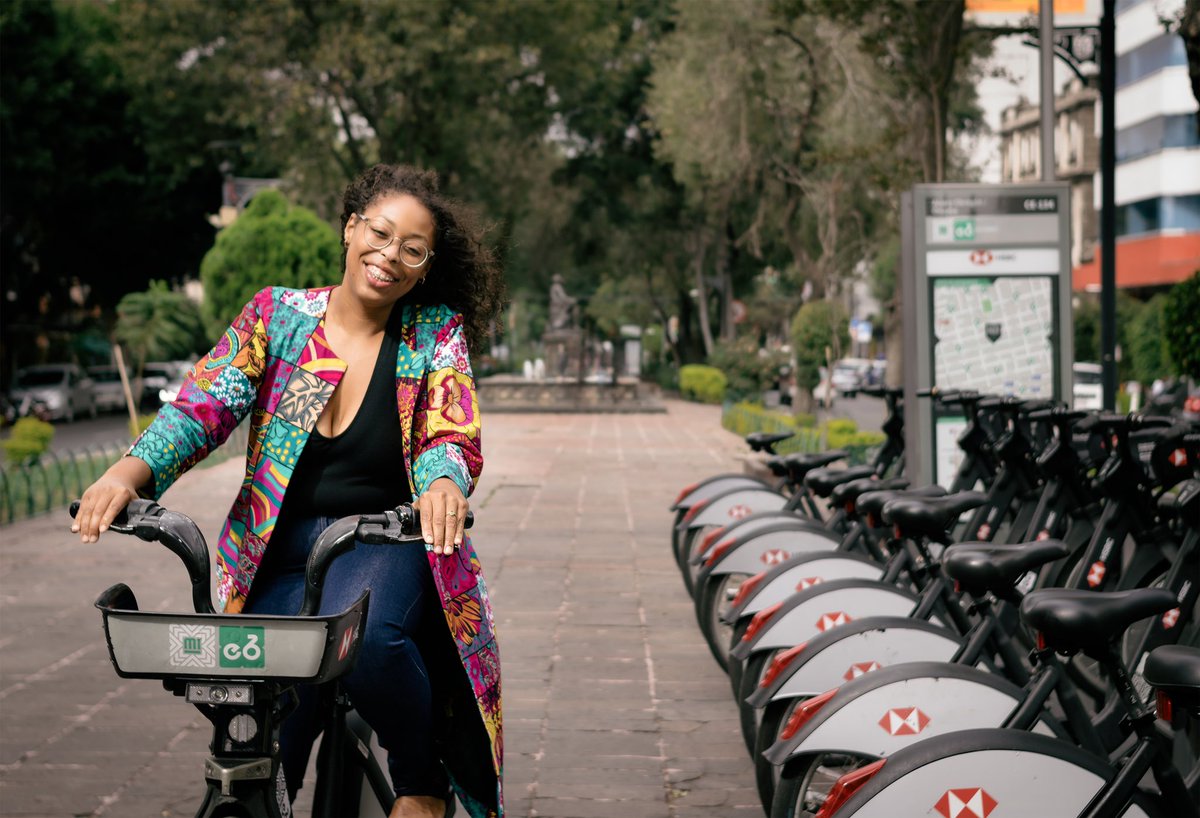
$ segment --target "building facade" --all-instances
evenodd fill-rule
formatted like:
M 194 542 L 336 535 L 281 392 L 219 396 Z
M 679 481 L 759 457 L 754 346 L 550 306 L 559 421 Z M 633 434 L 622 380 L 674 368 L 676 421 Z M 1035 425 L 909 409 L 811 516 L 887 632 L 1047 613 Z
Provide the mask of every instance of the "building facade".
M 1200 134 L 1197 129 L 1197 102 L 1191 91 L 1184 43 L 1177 32 L 1167 30 L 1162 20 L 1174 17 L 1184 0 L 1118 0 L 1116 27 L 1116 224 L 1117 236 L 1116 269 L 1118 288 L 1141 290 L 1165 287 L 1187 278 L 1200 267 Z M 1072 243 L 1073 285 L 1076 290 L 1099 290 L 1100 273 L 1098 234 L 1100 196 L 1098 95 L 1095 90 L 1075 81 L 1056 99 L 1056 175 L 1072 182 Z M 1004 181 L 1032 181 L 1040 178 L 1038 107 L 1024 103 L 1004 111 L 1001 128 Z

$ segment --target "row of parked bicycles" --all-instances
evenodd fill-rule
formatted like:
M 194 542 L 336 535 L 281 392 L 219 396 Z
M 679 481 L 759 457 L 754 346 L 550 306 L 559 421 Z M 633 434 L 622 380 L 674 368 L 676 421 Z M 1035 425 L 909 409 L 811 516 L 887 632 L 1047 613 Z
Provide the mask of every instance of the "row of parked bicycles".
M 764 810 L 771 818 L 934 815 L 955 818 L 999 816 L 1200 816 L 1200 427 L 1163 418 L 1074 411 L 1050 401 L 988 396 L 965 390 L 927 390 L 919 396 L 966 418 L 961 462 L 950 486 L 914 486 L 904 474 L 903 403 L 899 390 L 866 390 L 887 402 L 886 440 L 869 466 L 845 466 L 845 451 L 779 456 L 772 450 L 787 434 L 753 434 L 746 438 L 772 479 L 745 474 L 721 474 L 685 488 L 675 502 L 672 546 L 704 637 L 731 684 Z

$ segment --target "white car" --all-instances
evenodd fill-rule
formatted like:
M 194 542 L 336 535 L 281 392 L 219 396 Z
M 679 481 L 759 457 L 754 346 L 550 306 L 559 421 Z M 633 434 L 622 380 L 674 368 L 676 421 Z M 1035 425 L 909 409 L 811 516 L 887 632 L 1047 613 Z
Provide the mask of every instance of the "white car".
M 830 380 L 841 396 L 854 397 L 866 382 L 872 367 L 870 360 L 856 358 L 845 358 L 834 363 L 833 370 Z
M 27 399 L 43 403 L 51 420 L 63 419 L 71 423 L 80 412 L 96 417 L 97 410 L 93 397 L 93 381 L 82 368 L 74 364 L 50 364 L 25 368 L 19 371 L 10 391 L 10 401 L 18 407 Z
M 1079 410 L 1097 410 L 1103 407 L 1102 367 L 1100 363 L 1077 362 L 1072 365 L 1073 381 L 1073 408 Z
M 98 411 L 119 411 L 124 409 L 126 403 L 123 386 L 117 368 L 113 366 L 90 366 L 88 372 L 94 382 L 94 401 Z

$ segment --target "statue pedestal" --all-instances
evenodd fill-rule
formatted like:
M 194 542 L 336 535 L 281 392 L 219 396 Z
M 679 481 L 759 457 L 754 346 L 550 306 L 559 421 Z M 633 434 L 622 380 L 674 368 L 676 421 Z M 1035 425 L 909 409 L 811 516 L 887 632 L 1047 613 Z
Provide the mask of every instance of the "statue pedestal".
M 548 329 L 544 334 L 542 340 L 544 346 L 547 377 L 562 378 L 577 379 L 581 377 L 583 335 L 581 330 L 577 328 Z

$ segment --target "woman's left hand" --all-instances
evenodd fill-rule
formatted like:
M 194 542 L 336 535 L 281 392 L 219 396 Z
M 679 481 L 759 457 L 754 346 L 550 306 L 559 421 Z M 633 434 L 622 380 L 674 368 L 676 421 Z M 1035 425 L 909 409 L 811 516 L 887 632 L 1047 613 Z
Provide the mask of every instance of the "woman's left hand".
M 465 520 L 469 505 L 458 486 L 452 479 L 443 477 L 433 481 L 425 493 L 417 499 L 416 504 L 419 511 L 422 532 L 425 543 L 432 545 L 434 554 L 451 555 L 461 544 L 464 536 Z

